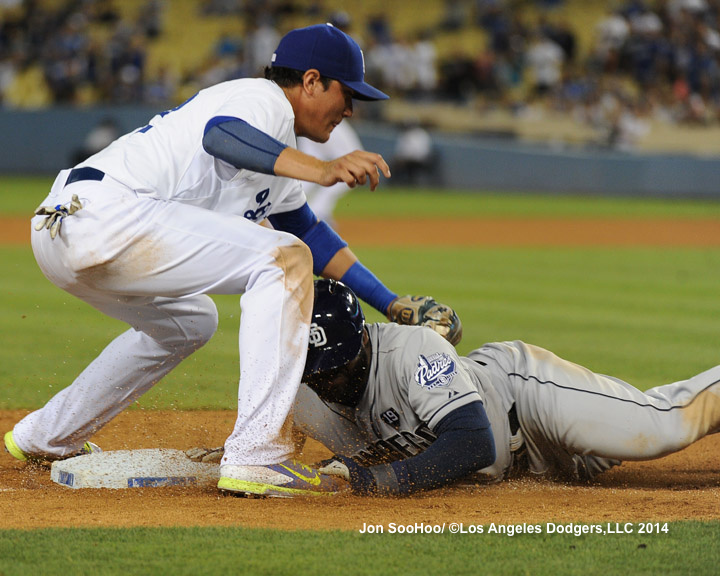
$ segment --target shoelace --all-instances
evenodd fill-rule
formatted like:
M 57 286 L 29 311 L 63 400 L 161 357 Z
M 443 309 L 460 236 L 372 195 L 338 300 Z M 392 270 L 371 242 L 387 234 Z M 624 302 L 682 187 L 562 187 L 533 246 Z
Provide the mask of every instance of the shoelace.
M 83 207 L 77 195 L 73 194 L 70 202 L 65 205 L 59 204 L 55 206 L 40 206 L 35 211 L 35 215 L 46 216 L 46 218 L 35 226 L 35 230 L 39 231 L 45 228 L 49 230 L 51 239 L 56 237 L 60 229 L 62 222 L 65 217 L 73 214 Z

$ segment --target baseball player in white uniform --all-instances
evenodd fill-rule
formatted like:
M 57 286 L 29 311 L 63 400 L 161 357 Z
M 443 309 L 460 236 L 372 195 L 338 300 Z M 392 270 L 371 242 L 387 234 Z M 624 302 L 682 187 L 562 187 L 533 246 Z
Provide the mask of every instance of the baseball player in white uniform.
M 497 481 L 522 472 L 565 481 L 586 481 L 623 461 L 655 459 L 680 450 L 708 434 L 720 432 L 720 365 L 687 379 L 643 392 L 616 378 L 595 373 L 543 349 L 520 341 L 488 343 L 462 358 L 441 335 L 425 327 L 390 324 L 364 324 L 361 310 L 350 289 L 332 281 L 320 280 L 316 282 L 316 297 L 305 375 L 295 403 L 295 425 L 337 454 L 320 469 L 348 479 L 354 493 L 406 494 L 418 490 L 438 487 L 476 471 L 488 481 Z
M 334 129 L 327 142 L 321 143 L 305 138 L 298 138 L 298 150 L 324 160 L 328 160 L 363 149 L 360 139 L 353 127 L 346 120 Z M 309 205 L 318 218 L 326 222 L 334 227 L 334 211 L 338 201 L 351 189 L 343 182 L 339 182 L 331 186 L 323 186 L 312 183 L 304 183 L 303 187 Z
M 328 24 L 293 30 L 281 40 L 263 79 L 238 79 L 207 88 L 174 109 L 155 116 L 147 125 L 127 134 L 71 170 L 62 170 L 32 222 L 32 248 L 42 272 L 56 285 L 112 317 L 130 324 L 130 329 L 116 338 L 75 380 L 40 409 L 21 420 L 4 438 L 7 450 L 18 459 L 57 459 L 96 449 L 90 437 L 211 337 L 217 328 L 217 309 L 208 294 L 241 294 L 240 367 L 237 422 L 225 445 L 219 489 L 234 493 L 279 496 L 334 493 L 338 480 L 314 472 L 291 459 L 293 449 L 288 418 L 301 377 L 306 353 L 313 294 L 313 273 L 346 281 L 367 302 L 386 314 L 396 296 L 354 257 L 344 241 L 308 207 L 299 179 L 316 183 L 378 186 L 380 175 L 391 176 L 387 165 L 379 154 L 360 151 L 326 162 L 297 151 L 296 135 L 323 142 L 353 110 L 352 99 L 381 100 L 388 96 L 364 82 L 363 55 L 353 39 Z M 267 218 L 273 227 L 259 225 Z

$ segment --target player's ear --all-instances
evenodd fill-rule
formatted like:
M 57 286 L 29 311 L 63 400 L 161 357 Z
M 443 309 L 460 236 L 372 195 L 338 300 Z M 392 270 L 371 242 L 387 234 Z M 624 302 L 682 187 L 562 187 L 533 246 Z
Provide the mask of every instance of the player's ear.
M 363 349 L 370 350 L 371 352 L 371 347 L 369 334 L 367 328 L 363 326 L 363 332 L 362 343 Z
M 324 86 L 322 85 L 320 72 L 316 69 L 309 69 L 304 73 L 303 78 L 303 89 L 307 94 L 311 96 L 315 94 L 316 90 L 324 90 Z

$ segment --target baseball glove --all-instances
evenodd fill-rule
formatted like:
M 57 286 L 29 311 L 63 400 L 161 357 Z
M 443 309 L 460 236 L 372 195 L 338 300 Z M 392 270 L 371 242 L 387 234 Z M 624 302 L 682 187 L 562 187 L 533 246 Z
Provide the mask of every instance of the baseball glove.
M 192 461 L 202 463 L 220 463 L 224 455 L 224 446 L 211 448 L 201 447 L 195 447 L 185 451 L 185 455 Z M 298 429 L 293 427 L 292 432 L 292 437 L 295 447 L 296 454 L 301 454 L 307 437 L 303 432 Z
M 185 451 L 185 455 L 191 460 L 195 462 L 206 463 L 219 463 L 224 455 L 224 447 L 211 448 L 197 447 Z
M 462 324 L 456 313 L 451 307 L 439 303 L 431 297 L 406 295 L 398 298 L 391 303 L 388 316 L 390 320 L 402 325 L 420 325 L 429 327 L 441 335 L 455 347 L 462 339 Z

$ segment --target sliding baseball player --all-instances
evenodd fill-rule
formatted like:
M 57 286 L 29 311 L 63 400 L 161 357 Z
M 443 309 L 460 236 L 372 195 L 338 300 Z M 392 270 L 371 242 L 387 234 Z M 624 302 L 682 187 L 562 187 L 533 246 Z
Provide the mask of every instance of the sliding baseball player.
M 653 460 L 680 450 L 707 435 L 720 431 L 720 365 L 687 379 L 643 392 L 616 378 L 598 374 L 536 346 L 517 341 L 489 343 L 461 358 L 449 342 L 429 328 L 388 324 L 365 324 L 359 305 L 351 290 L 335 281 L 320 280 L 316 282 L 316 294 L 305 373 L 294 409 L 296 426 L 331 449 L 337 455 L 321 469 L 324 473 L 337 474 L 350 482 L 353 492 L 361 494 L 405 494 L 441 486 L 478 471 L 490 482 L 525 473 L 566 481 L 585 481 L 625 460 Z

